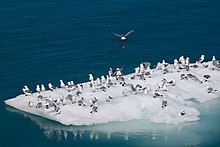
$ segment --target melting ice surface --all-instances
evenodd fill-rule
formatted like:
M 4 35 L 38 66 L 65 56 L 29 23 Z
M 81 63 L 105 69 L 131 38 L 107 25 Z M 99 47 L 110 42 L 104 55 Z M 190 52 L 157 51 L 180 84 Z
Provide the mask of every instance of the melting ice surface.
M 90 82 L 75 85 L 70 89 L 67 87 L 43 91 L 30 94 L 22 94 L 14 98 L 5 101 L 6 104 L 20 110 L 59 122 L 65 125 L 88 125 L 132 120 L 145 119 L 157 123 L 180 124 L 178 123 L 198 121 L 201 115 L 198 109 L 194 106 L 199 103 L 203 103 L 211 100 L 219 96 L 220 79 L 219 68 L 213 67 L 213 61 L 199 63 L 186 65 L 182 63 L 170 64 L 164 63 L 158 64 L 156 68 L 152 70 L 142 64 L 135 73 L 121 76 L 119 75 L 111 76 L 102 81 L 90 79 Z

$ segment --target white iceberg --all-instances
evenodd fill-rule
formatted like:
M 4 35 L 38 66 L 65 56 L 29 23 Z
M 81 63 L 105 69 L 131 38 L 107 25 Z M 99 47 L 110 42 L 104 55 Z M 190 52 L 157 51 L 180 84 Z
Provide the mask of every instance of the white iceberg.
M 62 88 L 52 87 L 50 83 L 50 90 L 33 93 L 26 87 L 25 90 L 29 90 L 28 93 L 22 94 L 14 98 L 5 101 L 6 104 L 20 110 L 59 122 L 65 125 L 88 125 L 112 122 L 133 120 L 138 119 L 146 119 L 156 123 L 180 124 L 180 123 L 196 121 L 200 119 L 200 112 L 194 107 L 197 105 L 211 100 L 220 96 L 220 82 L 219 63 L 215 61 L 211 61 L 202 63 L 197 62 L 191 64 L 180 61 L 173 64 L 169 64 L 164 61 L 162 63 L 158 63 L 156 69 L 150 69 L 150 64 L 146 62 L 140 64 L 140 66 L 135 69 L 135 73 L 121 76 L 122 72 L 122 69 L 117 68 L 114 73 L 111 69 L 107 77 L 102 76 L 96 80 L 90 75 L 90 81 L 88 82 L 76 85 L 72 82 L 68 82 L 68 85 L 64 86 L 62 81 Z

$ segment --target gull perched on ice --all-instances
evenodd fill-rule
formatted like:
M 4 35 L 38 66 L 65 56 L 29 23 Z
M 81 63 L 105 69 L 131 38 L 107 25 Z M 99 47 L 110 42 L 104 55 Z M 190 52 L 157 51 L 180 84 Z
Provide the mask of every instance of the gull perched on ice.
M 208 93 L 212 93 L 213 91 L 217 91 L 217 90 L 212 88 L 212 87 L 207 86 L 207 91 Z
M 212 87 L 207 87 L 207 92 L 210 93 L 214 90 L 213 89 Z
M 139 73 L 143 73 L 145 69 L 143 64 L 141 63 L 139 67 Z
M 184 56 L 181 56 L 179 59 L 179 63 L 184 64 L 185 64 L 185 60 Z
M 106 82 L 106 80 L 104 76 L 102 74 L 101 78 L 101 82 L 102 84 Z
M 113 74 L 113 70 L 110 66 L 108 73 L 108 74 L 110 78 Z
M 96 79 L 96 83 L 99 87 L 101 84 L 100 78 L 98 78 Z
M 136 67 L 135 70 L 135 74 L 139 74 L 140 68 L 141 67 Z
M 199 62 L 197 60 L 195 64 L 190 66 L 191 67 L 196 68 L 200 67 L 198 66 Z
M 220 68 L 220 64 L 218 59 L 217 61 L 214 55 L 212 58 L 212 60 L 211 65 L 217 68 Z
M 216 61 L 216 59 L 214 55 L 212 58 L 212 63 Z
M 75 85 L 73 81 L 69 81 L 69 83 L 68 81 L 66 86 L 65 84 L 65 89 L 70 92 L 71 91 L 74 89 L 75 89 Z
M 36 91 L 40 93 L 41 91 L 40 86 L 38 84 L 36 87 Z
M 169 64 L 165 62 L 165 60 L 162 60 L 162 63 L 165 67 Z
M 121 76 L 122 74 L 122 72 L 120 72 L 124 69 L 122 68 L 116 68 L 116 69 L 112 76 Z
M 162 100 L 162 104 L 161 108 L 165 108 L 167 105 L 167 99 L 165 97 L 163 101 Z
M 187 57 L 185 61 L 185 64 L 188 65 L 189 65 L 189 57 Z
M 94 80 L 92 79 L 94 79 L 92 74 L 89 74 L 89 80 L 92 81 Z
M 65 88 L 66 85 L 64 84 L 63 80 L 60 80 L 60 86 L 61 88 Z
M 44 85 L 42 83 L 41 87 L 41 91 L 46 91 L 46 89 Z
M 174 62 L 173 65 L 175 69 L 178 65 L 178 60 L 176 59 L 174 59 Z
M 124 84 L 121 86 L 128 86 L 133 92 L 134 93 L 135 93 L 143 87 L 139 84 L 137 84 L 134 88 L 134 85 L 132 84 Z
M 186 114 L 185 110 L 182 111 L 177 114 L 180 116 L 182 116 Z
M 34 106 L 33 105 L 33 104 L 30 100 L 28 103 L 29 108 L 30 107 Z
M 49 89 L 53 90 L 52 91 L 58 88 L 54 86 L 50 83 L 48 85 Z
M 110 29 L 109 32 L 110 32 L 115 35 L 115 36 L 120 37 L 121 40 L 126 40 L 126 37 L 130 34 L 135 31 L 134 29 L 130 31 L 125 34 L 118 34 L 114 32 L 113 33 Z
M 22 90 L 25 95 L 32 94 L 32 90 L 31 92 L 28 87 L 27 88 L 26 84 Z
M 200 55 L 202 56 L 197 60 L 199 62 L 197 63 L 202 63 L 204 60 L 205 56 L 204 55 Z

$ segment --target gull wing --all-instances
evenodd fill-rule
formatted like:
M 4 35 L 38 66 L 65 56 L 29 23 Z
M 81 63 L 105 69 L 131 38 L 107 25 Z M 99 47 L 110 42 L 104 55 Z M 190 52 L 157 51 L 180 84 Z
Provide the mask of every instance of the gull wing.
M 133 85 L 134 84 L 127 84 L 123 85 L 128 87 L 133 91 L 135 91 L 135 89 Z
M 136 30 L 132 30 L 128 32 L 123 36 L 125 37 L 129 35 L 130 34 Z
M 121 35 L 111 31 L 110 29 L 109 32 L 110 32 L 116 36 L 121 37 L 123 36 Z

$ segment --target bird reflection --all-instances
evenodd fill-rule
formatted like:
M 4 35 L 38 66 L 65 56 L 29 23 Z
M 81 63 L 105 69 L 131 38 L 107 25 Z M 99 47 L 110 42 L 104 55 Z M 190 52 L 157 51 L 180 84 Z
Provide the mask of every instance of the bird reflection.
M 126 47 L 125 44 L 120 44 L 122 45 L 119 47 L 124 48 Z
M 68 135 L 67 131 L 64 130 L 63 133 L 64 139 L 66 140 Z
M 127 47 L 124 43 L 119 45 L 116 47 L 116 48 L 111 51 L 110 50 L 110 55 L 112 55 L 122 50 L 122 49 L 126 49 Z
M 73 139 L 76 140 L 78 132 L 77 134 L 77 130 L 73 130 L 72 132 L 73 136 Z

